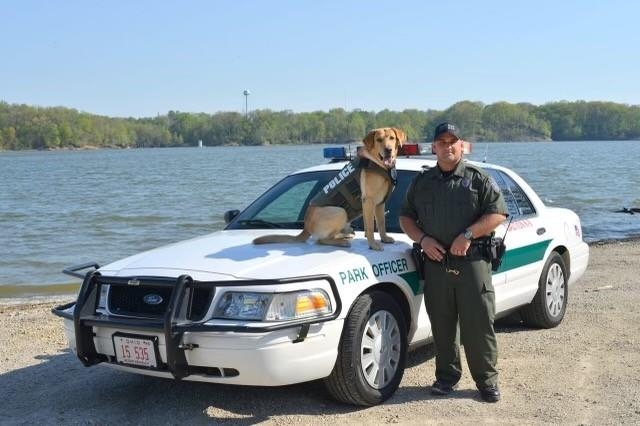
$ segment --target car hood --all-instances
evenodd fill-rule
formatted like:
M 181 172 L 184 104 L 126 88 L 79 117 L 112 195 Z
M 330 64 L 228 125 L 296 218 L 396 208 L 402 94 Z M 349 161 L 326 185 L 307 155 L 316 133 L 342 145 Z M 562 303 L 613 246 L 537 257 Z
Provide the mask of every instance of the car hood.
M 271 279 L 309 275 L 328 272 L 328 264 L 332 270 L 338 264 L 362 263 L 364 257 L 368 262 L 375 261 L 384 252 L 372 252 L 362 234 L 358 232 L 350 248 L 317 245 L 310 240 L 304 243 L 296 243 L 255 245 L 251 242 L 255 237 L 275 232 L 260 230 L 230 230 L 218 232 L 166 246 L 129 257 L 104 266 L 99 270 L 103 275 L 118 276 L 159 276 L 176 277 L 186 273 L 196 280 L 206 281 L 244 279 Z M 398 243 L 385 247 L 387 256 L 394 250 L 406 252 L 407 244 Z M 294 235 L 300 231 L 289 231 Z

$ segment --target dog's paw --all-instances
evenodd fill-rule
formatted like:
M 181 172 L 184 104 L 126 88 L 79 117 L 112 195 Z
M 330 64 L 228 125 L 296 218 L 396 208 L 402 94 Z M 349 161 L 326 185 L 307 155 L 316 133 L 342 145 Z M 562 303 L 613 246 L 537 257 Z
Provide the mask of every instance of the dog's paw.
M 373 250 L 379 251 L 383 251 L 383 247 L 378 243 L 375 241 L 370 241 L 369 244 L 369 248 Z
M 337 245 L 344 247 L 351 247 L 351 243 L 350 239 L 345 238 L 345 239 L 340 240 L 340 243 Z
M 329 245 L 341 247 L 351 247 L 351 243 L 350 240 L 342 238 L 333 238 L 329 239 L 318 239 L 316 243 L 324 245 Z
M 381 240 L 382 242 L 387 244 L 394 243 L 395 241 L 392 237 L 386 236 L 381 236 Z
M 341 233 L 346 234 L 351 234 L 355 235 L 355 231 L 354 228 L 349 225 L 346 225 L 341 231 Z
M 355 236 L 355 234 L 350 234 L 352 233 L 347 234 L 341 233 L 336 236 L 337 240 L 338 239 L 352 240 Z

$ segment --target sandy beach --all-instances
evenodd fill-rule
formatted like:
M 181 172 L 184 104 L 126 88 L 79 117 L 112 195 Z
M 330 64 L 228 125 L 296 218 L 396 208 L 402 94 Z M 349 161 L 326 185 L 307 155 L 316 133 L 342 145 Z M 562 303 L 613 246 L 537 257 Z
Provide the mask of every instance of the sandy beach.
M 403 381 L 396 394 L 383 405 L 364 409 L 335 403 L 318 382 L 276 388 L 260 387 L 242 387 L 173 381 L 124 373 L 102 366 L 85 368 L 67 348 L 61 320 L 49 313 L 54 303 L 35 303 L 0 306 L 0 424 L 248 424 L 414 424 L 437 423 L 475 424 L 480 423 L 522 424 L 640 424 L 640 240 L 592 244 L 589 268 L 583 278 L 570 289 L 567 314 L 561 326 L 550 330 L 528 329 L 511 320 L 501 321 L 498 327 L 500 385 L 504 397 L 497 405 L 480 402 L 466 366 L 458 391 L 447 397 L 433 397 L 427 387 L 433 381 L 434 360 L 431 346 L 423 347 L 411 353 Z

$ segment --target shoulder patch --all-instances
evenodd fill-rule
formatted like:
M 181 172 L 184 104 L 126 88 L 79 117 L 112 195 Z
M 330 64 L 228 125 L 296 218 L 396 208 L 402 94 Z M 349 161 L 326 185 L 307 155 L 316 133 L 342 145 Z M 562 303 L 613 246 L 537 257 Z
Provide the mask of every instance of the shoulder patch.
M 497 192 L 501 192 L 501 189 L 496 181 L 493 177 L 489 175 L 488 178 L 489 181 L 493 189 Z

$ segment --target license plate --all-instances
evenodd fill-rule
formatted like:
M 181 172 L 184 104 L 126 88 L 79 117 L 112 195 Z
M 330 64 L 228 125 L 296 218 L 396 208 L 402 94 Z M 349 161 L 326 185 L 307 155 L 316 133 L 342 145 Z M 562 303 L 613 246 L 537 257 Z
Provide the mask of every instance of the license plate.
M 157 367 L 156 354 L 156 349 L 153 338 L 147 338 L 143 336 L 130 336 L 114 335 L 113 340 L 117 362 L 134 366 L 148 368 L 153 368 Z

